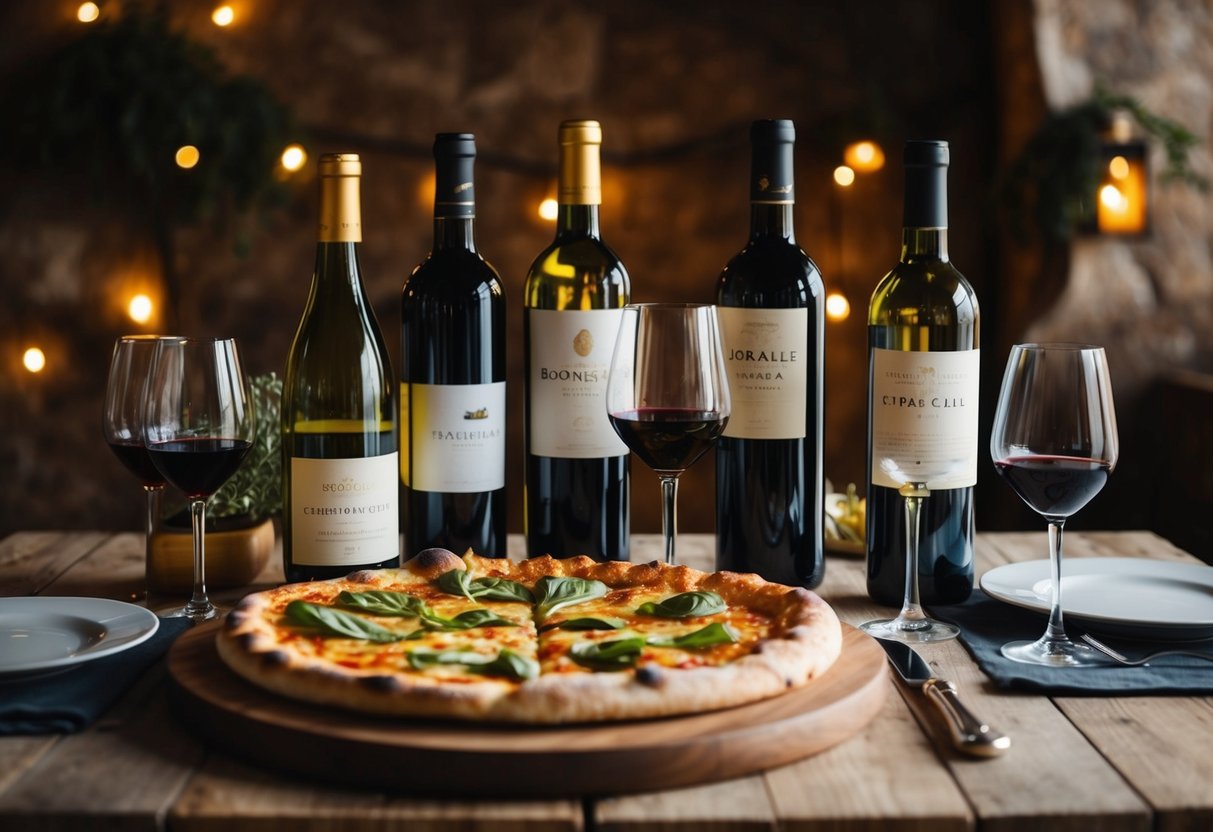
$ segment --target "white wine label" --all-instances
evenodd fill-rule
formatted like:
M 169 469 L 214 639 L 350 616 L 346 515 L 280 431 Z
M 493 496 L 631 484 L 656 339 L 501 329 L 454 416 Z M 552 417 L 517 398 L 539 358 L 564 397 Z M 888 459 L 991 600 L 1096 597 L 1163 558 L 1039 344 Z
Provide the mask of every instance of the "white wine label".
M 485 384 L 447 385 L 401 383 L 402 435 L 409 439 L 402 443 L 401 475 L 404 485 L 422 491 L 454 493 L 475 493 L 497 490 L 505 486 L 505 435 L 506 385 L 505 381 Z
M 975 485 L 977 479 L 979 350 L 929 352 L 879 349 L 872 350 L 871 387 L 872 434 L 871 439 L 871 482 L 894 489 L 910 482 L 925 482 L 930 490 L 962 488 Z
M 325 566 L 351 566 L 388 560 L 399 555 L 398 476 L 398 454 L 394 452 L 380 456 L 344 459 L 318 459 L 298 457 L 291 458 L 291 510 L 293 559 L 297 564 Z
M 622 318 L 622 310 L 563 311 L 528 309 L 530 342 L 530 371 L 527 408 L 530 441 L 528 452 L 539 456 L 565 458 L 594 458 L 620 456 L 629 452 L 610 424 L 605 405 L 606 388 L 611 359 Z
M 766 309 L 718 307 L 733 412 L 722 435 L 727 437 L 757 439 L 796 439 L 805 437 L 808 400 L 808 370 L 811 360 L 808 350 L 809 310 L 805 308 L 785 309 Z

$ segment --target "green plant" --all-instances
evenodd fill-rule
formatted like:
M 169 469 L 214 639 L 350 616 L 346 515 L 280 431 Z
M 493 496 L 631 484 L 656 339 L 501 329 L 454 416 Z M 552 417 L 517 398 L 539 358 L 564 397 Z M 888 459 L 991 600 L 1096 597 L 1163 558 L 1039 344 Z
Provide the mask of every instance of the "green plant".
M 281 510 L 281 468 L 279 416 L 282 380 L 274 373 L 251 377 L 250 382 L 256 425 L 256 435 L 253 447 L 239 469 L 208 501 L 208 516 L 217 518 L 222 517 L 248 516 L 259 520 L 278 514 Z
M 1097 87 L 1091 99 L 1048 116 L 1009 169 L 1002 195 L 1017 223 L 1030 214 L 1039 235 L 1052 242 L 1068 241 L 1094 208 L 1093 200 L 1103 172 L 1102 139 L 1117 111 L 1130 113 L 1144 131 L 1163 145 L 1168 164 L 1162 173 L 1163 182 L 1181 181 L 1204 190 L 1208 183 L 1191 168 L 1187 155 L 1198 139 L 1181 124 L 1150 112 L 1136 99 Z

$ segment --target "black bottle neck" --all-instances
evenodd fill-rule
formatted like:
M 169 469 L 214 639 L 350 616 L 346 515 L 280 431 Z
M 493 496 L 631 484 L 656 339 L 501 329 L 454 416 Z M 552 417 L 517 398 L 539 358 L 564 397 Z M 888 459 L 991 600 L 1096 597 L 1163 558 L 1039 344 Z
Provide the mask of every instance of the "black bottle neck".
M 600 238 L 599 209 L 599 204 L 560 204 L 558 208 L 556 239 L 581 238 Z
M 777 204 L 754 202 L 751 206 L 750 240 L 780 238 L 790 242 L 795 242 L 795 236 L 793 218 L 793 203 Z
M 905 172 L 902 260 L 925 259 L 948 260 L 947 241 L 948 214 L 947 205 L 947 165 L 932 165 L 906 165 Z
M 474 218 L 469 216 L 453 217 L 434 216 L 434 236 L 433 251 L 462 250 L 473 252 L 477 251 L 474 234 Z

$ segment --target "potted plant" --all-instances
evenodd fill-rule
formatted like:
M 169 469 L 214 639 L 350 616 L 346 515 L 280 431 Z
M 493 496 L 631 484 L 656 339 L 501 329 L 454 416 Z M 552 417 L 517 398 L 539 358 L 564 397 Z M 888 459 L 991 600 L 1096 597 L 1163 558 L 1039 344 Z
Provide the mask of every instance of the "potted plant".
M 281 471 L 279 410 L 282 382 L 274 372 L 250 378 L 257 429 L 254 446 L 236 473 L 208 500 L 206 538 L 207 584 L 214 587 L 246 586 L 254 581 L 264 568 L 275 547 L 274 519 L 281 510 Z M 179 501 L 154 535 L 148 573 L 151 589 L 164 592 L 188 591 L 192 584 L 192 540 L 188 508 Z

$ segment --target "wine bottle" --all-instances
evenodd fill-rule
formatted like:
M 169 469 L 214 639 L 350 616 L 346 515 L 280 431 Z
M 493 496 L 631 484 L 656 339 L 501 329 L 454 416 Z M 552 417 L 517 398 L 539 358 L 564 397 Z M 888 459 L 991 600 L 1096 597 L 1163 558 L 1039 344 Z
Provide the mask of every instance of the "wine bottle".
M 287 581 L 338 577 L 356 569 L 394 566 L 399 564 L 399 474 L 395 382 L 385 344 L 363 285 L 359 253 L 362 238 L 360 200 L 361 161 L 356 154 L 326 154 L 320 158 L 321 203 L 316 261 L 310 292 L 288 359 L 281 403 L 283 471 L 283 554 Z
M 557 228 L 554 242 L 538 255 L 530 269 L 525 286 L 524 323 L 525 355 L 525 520 L 528 554 L 562 557 L 584 554 L 599 560 L 629 559 L 629 451 L 610 426 L 605 406 L 606 380 L 624 305 L 630 301 L 630 281 L 622 262 L 600 238 L 599 209 L 601 198 L 600 162 L 601 126 L 594 120 L 562 122 L 559 131 L 560 155 Z
M 405 552 L 410 555 L 437 546 L 461 553 L 469 549 L 485 557 L 506 555 L 505 467 L 506 431 L 505 293 L 497 273 L 477 251 L 474 235 L 475 204 L 473 171 L 476 149 L 472 133 L 438 134 L 433 147 L 436 169 L 433 250 L 405 281 L 402 296 L 401 359 L 401 467 Z
M 919 592 L 923 603 L 956 603 L 968 597 L 973 584 L 973 487 L 976 483 L 978 428 L 979 308 L 975 292 L 948 257 L 946 175 L 950 157 L 946 141 L 910 141 L 905 144 L 904 224 L 900 262 L 879 282 L 872 297 L 868 316 L 869 356 L 867 534 L 867 586 L 870 597 L 889 606 L 902 604 L 906 578 L 904 499 L 898 492 L 900 484 L 881 468 L 879 461 L 893 447 L 922 466 L 951 472 L 927 482 L 929 492 L 920 509 Z
M 824 576 L 823 537 L 823 477 L 824 285 L 817 266 L 796 243 L 793 222 L 794 188 L 793 168 L 794 124 L 789 120 L 754 121 L 751 129 L 752 161 L 750 182 L 751 222 L 749 242 L 726 266 L 718 281 L 717 302 L 733 404 L 732 415 L 716 447 L 716 568 L 755 573 L 771 581 L 815 588 Z

